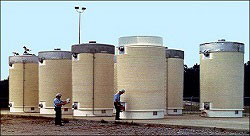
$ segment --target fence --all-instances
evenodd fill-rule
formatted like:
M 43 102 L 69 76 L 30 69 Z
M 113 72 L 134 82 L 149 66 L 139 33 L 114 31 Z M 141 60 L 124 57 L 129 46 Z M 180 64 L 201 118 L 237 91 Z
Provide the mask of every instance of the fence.
M 196 114 L 200 113 L 199 108 L 200 103 L 199 102 L 199 97 L 184 97 L 183 100 L 183 104 L 184 110 L 183 108 L 183 113 L 188 113 L 190 114 L 193 113 L 191 114 L 198 113 Z

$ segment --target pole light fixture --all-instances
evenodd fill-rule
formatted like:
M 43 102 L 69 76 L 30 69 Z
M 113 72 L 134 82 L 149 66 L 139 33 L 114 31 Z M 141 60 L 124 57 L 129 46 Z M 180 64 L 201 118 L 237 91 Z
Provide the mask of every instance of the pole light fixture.
M 85 7 L 75 6 L 75 10 L 79 13 L 79 45 L 81 43 L 80 40 L 80 35 L 81 21 L 81 13 L 85 12 L 83 11 L 87 9 Z

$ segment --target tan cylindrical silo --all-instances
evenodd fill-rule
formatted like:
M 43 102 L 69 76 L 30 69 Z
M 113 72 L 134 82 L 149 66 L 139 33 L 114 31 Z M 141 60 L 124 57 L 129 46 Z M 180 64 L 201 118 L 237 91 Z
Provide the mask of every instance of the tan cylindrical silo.
M 10 64 L 9 73 L 9 98 L 10 112 L 39 112 L 38 103 L 38 57 L 34 55 L 33 55 L 25 54 L 27 55 L 15 56 L 10 56 L 9 59 L 9 66 Z
M 113 95 L 115 95 L 116 94 L 118 90 L 117 89 L 117 58 L 115 54 L 114 59 L 114 91 Z M 113 112 L 115 115 L 116 112 L 115 107 L 113 107 Z
M 131 36 L 127 37 L 123 37 L 119 38 L 119 51 L 117 57 L 117 90 L 124 89 L 127 91 L 121 96 L 121 100 L 125 106 L 125 111 L 121 113 L 121 119 L 149 119 L 164 118 L 164 112 L 166 108 L 166 66 L 165 49 L 163 46 L 163 41 L 161 37 L 151 36 Z
M 74 104 L 73 105 L 74 109 L 73 116 L 112 116 L 113 112 L 113 107 L 114 73 L 114 45 L 100 44 L 92 41 L 92 42 L 84 44 L 74 45 L 72 47 L 73 58 L 72 63 L 72 78 L 73 100 Z
M 166 91 L 167 97 L 167 114 L 170 115 L 181 115 L 182 113 L 183 105 L 183 101 L 184 73 L 184 51 L 171 49 L 166 49 L 167 67 L 167 87 Z
M 242 117 L 243 105 L 243 100 L 244 78 L 244 44 L 242 43 L 225 41 L 224 39 L 216 42 L 212 42 L 208 43 L 200 44 L 200 109 L 203 115 L 209 117 Z
M 69 51 L 53 50 L 55 51 L 42 51 L 38 53 L 39 61 L 39 100 L 40 114 L 55 114 L 54 107 L 54 102 L 53 102 L 57 93 L 61 93 L 62 95 L 62 100 L 66 100 L 68 98 L 72 99 L 72 67 L 71 52 Z M 72 114 L 72 104 L 70 101 L 70 103 L 63 106 L 62 107 L 62 114 Z
M 116 94 L 118 90 L 117 89 L 117 59 L 115 55 L 114 60 L 114 94 Z

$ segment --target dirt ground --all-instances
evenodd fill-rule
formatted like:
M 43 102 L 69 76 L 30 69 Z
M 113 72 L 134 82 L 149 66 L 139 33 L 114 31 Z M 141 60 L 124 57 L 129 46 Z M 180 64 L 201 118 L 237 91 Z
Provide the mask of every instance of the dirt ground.
M 219 129 L 201 128 L 197 128 L 193 129 L 185 127 L 171 127 L 164 125 L 140 124 L 133 123 L 129 122 L 108 122 L 103 120 L 101 121 L 79 120 L 70 120 L 63 126 L 55 126 L 53 119 L 49 118 L 27 117 L 1 116 L 1 134 L 4 135 L 249 135 L 249 132 L 243 131 L 238 131 Z

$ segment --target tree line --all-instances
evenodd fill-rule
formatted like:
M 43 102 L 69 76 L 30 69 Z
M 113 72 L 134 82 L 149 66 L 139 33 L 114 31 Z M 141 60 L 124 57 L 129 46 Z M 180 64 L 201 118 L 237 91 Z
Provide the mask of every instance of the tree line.
M 9 95 L 9 80 L 7 79 L 0 81 L 0 108 L 4 108 L 8 107 Z

